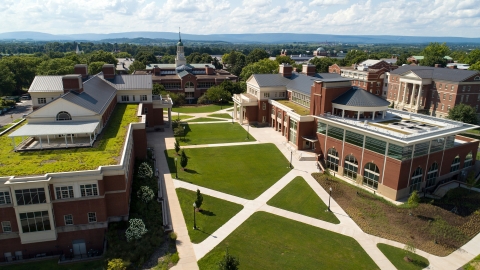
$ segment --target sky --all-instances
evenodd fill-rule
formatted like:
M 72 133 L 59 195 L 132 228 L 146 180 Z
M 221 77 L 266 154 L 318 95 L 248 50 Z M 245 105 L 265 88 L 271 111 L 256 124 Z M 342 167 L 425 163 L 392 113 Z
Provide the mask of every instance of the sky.
M 480 37 L 480 0 L 368 0 L 364 1 L 342 0 L 235 0 L 107 0 L 1 0 L 0 18 L 1 16 L 0 32 L 33 31 L 56 34 L 99 33 L 111 33 L 137 31 L 176 32 L 180 26 L 183 33 L 197 34 L 279 33 L 302 33 L 352 35 L 384 35 Z

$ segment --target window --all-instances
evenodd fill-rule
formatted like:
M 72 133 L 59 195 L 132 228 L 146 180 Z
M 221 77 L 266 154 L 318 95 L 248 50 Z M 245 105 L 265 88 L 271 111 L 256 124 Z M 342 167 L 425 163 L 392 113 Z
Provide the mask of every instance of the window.
M 38 98 L 38 104 L 46 104 L 46 98 Z
M 480 101 L 480 94 L 478 95 L 477 96 L 477 101 Z
M 377 166 L 373 163 L 367 163 L 365 167 L 364 172 L 363 184 L 368 187 L 375 189 L 379 188 L 378 187 L 379 175 L 379 170 Z
M 98 193 L 97 184 L 89 184 L 85 185 L 80 185 L 81 195 L 82 197 L 93 196 L 98 196 Z
M 450 109 L 450 105 L 448 105 L 447 110 L 449 113 Z
M 452 95 L 449 95 L 449 101 L 453 100 L 452 99 Z
M 122 95 L 121 97 L 121 101 L 124 102 L 128 102 L 129 100 L 129 96 L 127 95 Z
M 358 163 L 356 159 L 353 155 L 349 155 L 345 158 L 344 169 L 344 176 L 353 179 L 351 180 L 356 180 L 357 176 L 358 168 Z
M 269 97 L 269 93 L 264 93 L 264 97 L 268 98 Z
M 436 152 L 443 150 L 444 146 L 445 140 L 444 138 L 438 138 L 436 139 L 431 141 L 430 151 L 431 153 Z
M 429 169 L 427 174 L 426 185 L 427 188 L 435 185 L 436 179 L 438 175 L 438 164 L 435 162 L 434 162 Z
M 452 92 L 454 89 L 454 85 L 452 85 L 451 88 Z
M 439 84 L 438 90 L 439 89 L 441 89 L 442 85 L 443 84 Z
M 71 115 L 67 112 L 66 111 L 62 111 L 57 114 L 56 119 L 57 121 L 61 121 L 72 120 L 72 119 Z
M 61 187 L 55 187 L 56 198 L 59 199 L 73 198 L 74 197 L 73 186 L 63 186 Z
M 216 85 L 215 84 L 214 82 L 198 82 L 197 85 L 198 88 L 209 88 Z M 252 90 L 250 89 L 249 89 L 250 91 Z
M 476 81 L 480 81 L 480 76 L 477 76 L 473 79 Z
M 132 95 L 132 101 L 135 101 L 135 95 Z
M 194 84 L 192 82 L 188 81 L 187 83 L 186 81 L 185 88 L 194 88 Z
M 462 88 L 462 92 L 464 92 L 466 88 L 466 86 L 463 86 Z
M 447 99 L 446 98 L 446 94 L 444 92 L 443 96 L 443 100 Z
M 466 100 L 464 101 L 468 102 L 469 98 L 469 95 L 466 95 Z
M 0 191 L 0 205 L 5 204 L 11 204 L 11 199 L 10 195 L 8 191 Z
M 464 164 L 464 168 L 465 168 L 469 167 L 473 165 L 472 160 L 473 162 L 472 156 L 472 152 L 471 152 L 465 157 Z
M 11 226 L 10 221 L 2 221 L 1 224 L 2 224 L 2 228 L 4 233 L 8 233 L 12 232 L 12 230 Z
M 295 144 L 296 144 L 297 136 L 297 122 L 291 119 L 290 122 L 289 141 Z
M 266 103 L 262 103 L 262 110 L 266 110 Z
M 420 143 L 415 145 L 414 156 L 415 157 L 416 157 L 428 154 L 429 144 L 429 142 L 424 142 L 426 143 Z
M 148 107 L 144 106 L 143 107 L 143 114 L 147 114 L 148 112 Z
M 31 212 L 21 213 L 19 214 L 21 226 L 22 226 L 22 232 L 25 233 L 51 230 L 51 224 L 50 226 L 48 211 L 39 211 L 35 212 Z
M 272 107 L 272 109 L 271 113 L 274 117 L 275 113 L 275 108 Z
M 165 89 L 170 90 L 179 90 L 181 87 L 180 83 L 165 83 L 163 84 L 165 88 Z
M 321 122 L 317 122 L 317 133 L 326 134 L 326 130 L 327 126 L 326 124 Z
M 417 167 L 417 168 L 412 175 L 410 182 L 410 193 L 411 193 L 415 190 L 420 191 L 421 183 L 422 179 L 423 171 L 420 167 Z
M 459 97 L 461 98 L 460 103 L 462 103 L 463 102 L 464 96 L 462 95 Z
M 453 172 L 459 170 L 460 164 L 460 157 L 457 155 L 452 162 L 450 172 Z
M 365 142 L 365 149 L 382 154 L 385 154 L 386 147 L 386 143 L 387 142 L 372 138 L 367 136 Z
M 339 162 L 338 153 L 334 148 L 330 148 L 328 151 L 326 164 L 328 168 L 337 172 L 338 172 L 338 164 Z
M 140 101 L 147 101 L 147 95 L 140 95 Z
M 448 90 L 448 84 L 445 84 L 445 89 Z
M 345 142 L 358 146 L 363 147 L 364 135 L 363 135 L 353 132 L 347 130 L 346 133 L 345 138 Z
M 72 214 L 67 214 L 69 215 L 64 215 L 64 220 L 66 227 L 67 225 L 71 225 L 75 224 L 73 222 L 73 218 Z
M 97 222 L 96 213 L 94 212 L 89 212 L 88 215 L 88 222 L 91 223 Z
M 343 140 L 343 136 L 344 130 L 340 128 L 332 127 L 334 126 L 329 126 L 328 129 L 328 133 L 327 135 L 336 139 Z
M 444 104 L 442 104 L 441 109 L 443 112 L 444 108 Z
M 16 200 L 18 205 L 24 205 L 37 204 L 46 203 L 46 197 L 44 188 L 35 188 L 33 189 L 29 189 L 15 190 L 15 194 Z

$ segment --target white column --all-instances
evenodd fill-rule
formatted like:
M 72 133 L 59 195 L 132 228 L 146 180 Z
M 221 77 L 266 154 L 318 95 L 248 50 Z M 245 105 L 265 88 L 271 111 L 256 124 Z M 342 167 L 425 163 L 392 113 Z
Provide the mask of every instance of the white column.
M 386 114 L 386 111 L 383 111 L 382 114 L 382 119 L 384 119 Z
M 49 135 L 47 135 L 47 140 L 48 144 L 50 144 L 49 137 Z
M 404 89 L 402 103 L 405 103 L 405 99 L 407 88 L 407 84 L 408 83 L 404 82 Z
M 240 124 L 243 124 L 243 106 L 240 106 L 239 114 L 240 114 L 239 118 L 240 120 Z
M 66 149 L 68 145 L 67 138 L 67 134 L 64 134 L 66 147 Z
M 172 128 L 172 117 L 171 115 L 172 109 L 170 108 L 167 109 L 168 113 L 168 118 L 169 124 L 169 128 Z M 162 116 L 163 118 L 163 115 Z
M 360 115 L 360 111 L 358 111 L 357 114 L 357 121 L 359 121 Z
M 232 114 L 233 114 L 232 116 L 236 122 L 237 118 L 237 104 L 238 103 L 234 102 L 234 109 Z
M 342 112 L 342 118 L 344 118 L 345 113 L 345 109 L 343 109 Z
M 416 84 L 413 84 L 412 87 L 412 92 L 410 98 L 410 103 L 409 103 L 412 107 L 414 103 L 414 96 L 415 92 Z
M 41 136 L 39 137 L 40 145 L 40 149 L 43 149 Z
M 423 89 L 422 84 L 421 84 L 417 86 L 419 86 L 417 98 L 417 102 L 416 107 L 418 110 L 420 107 L 421 102 L 420 104 L 420 102 L 422 87 Z
M 372 120 L 375 120 L 375 115 L 376 111 L 374 111 L 372 116 Z

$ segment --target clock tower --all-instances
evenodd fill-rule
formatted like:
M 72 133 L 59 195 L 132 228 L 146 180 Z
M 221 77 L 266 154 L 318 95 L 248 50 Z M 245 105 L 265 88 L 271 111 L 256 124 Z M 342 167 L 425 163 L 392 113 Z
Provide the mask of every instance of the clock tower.
M 179 41 L 177 44 L 177 51 L 176 55 L 175 62 L 176 67 L 183 65 L 186 65 L 186 59 L 184 53 L 184 48 L 183 44 L 181 40 L 181 35 L 179 30 Z

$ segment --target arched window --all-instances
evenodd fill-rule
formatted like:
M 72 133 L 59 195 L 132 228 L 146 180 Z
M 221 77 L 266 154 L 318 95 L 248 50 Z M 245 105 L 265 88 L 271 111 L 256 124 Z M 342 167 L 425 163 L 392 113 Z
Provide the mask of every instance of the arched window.
M 472 152 L 469 152 L 465 158 L 464 164 L 464 168 L 472 166 L 473 162 L 473 158 L 471 157 L 473 157 Z
M 457 155 L 452 162 L 450 172 L 453 172 L 459 170 L 460 164 L 460 157 Z
M 330 148 L 328 151 L 326 163 L 328 169 L 338 172 L 338 166 L 339 162 L 338 153 L 334 148 Z
M 62 111 L 57 114 L 56 119 L 57 121 L 72 120 L 72 119 L 71 115 L 67 112 L 66 111 Z
M 349 155 L 345 158 L 344 167 L 344 176 L 353 179 L 351 180 L 356 180 L 357 176 L 358 168 L 358 163 L 356 159 L 353 155 Z
M 191 82 L 189 81 L 185 84 L 185 88 L 194 88 L 194 84 Z
M 438 175 L 438 164 L 435 162 L 434 162 L 429 169 L 427 175 L 426 183 L 426 187 L 430 187 L 434 185 L 435 185 L 436 179 Z
M 364 169 L 363 184 L 371 188 L 376 189 L 378 188 L 379 174 L 379 170 L 377 166 L 373 163 L 367 163 Z
M 422 168 L 418 167 L 416 167 L 418 168 L 414 171 L 410 180 L 410 193 L 414 191 L 415 190 L 420 191 L 421 184 L 423 173 L 423 172 Z

